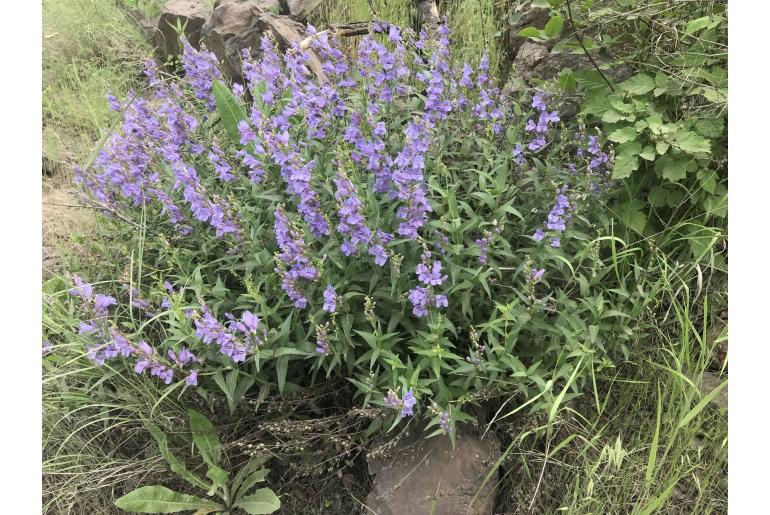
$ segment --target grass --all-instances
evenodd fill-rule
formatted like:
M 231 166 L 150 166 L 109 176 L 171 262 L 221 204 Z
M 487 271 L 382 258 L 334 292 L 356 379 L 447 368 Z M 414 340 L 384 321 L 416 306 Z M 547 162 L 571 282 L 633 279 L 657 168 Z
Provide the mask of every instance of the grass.
M 695 266 L 678 265 L 660 250 L 653 250 L 639 286 L 657 294 L 661 300 L 647 316 L 652 332 L 629 351 L 630 360 L 621 361 L 612 373 L 595 374 L 595 387 L 559 411 L 553 426 L 543 417 L 532 417 L 522 410 L 517 418 L 497 428 L 509 446 L 493 471 L 500 473 L 499 501 L 511 511 L 529 505 L 537 513 L 727 513 L 727 410 L 712 402 L 726 386 L 725 363 L 718 363 L 719 346 L 727 338 L 726 320 L 719 316 L 717 306 L 724 306 L 724 275 L 720 270 L 705 287 L 698 279 L 704 274 Z M 637 265 L 620 262 L 619 269 L 630 274 Z M 709 383 L 714 390 L 701 387 Z
M 83 162 L 91 153 L 96 143 L 114 118 L 114 114 L 109 111 L 105 98 L 107 91 L 124 96 L 139 83 L 142 62 L 150 55 L 150 48 L 146 37 L 139 28 L 129 21 L 113 1 L 95 0 L 43 0 L 43 153 L 47 160 L 49 172 L 65 169 L 73 163 Z

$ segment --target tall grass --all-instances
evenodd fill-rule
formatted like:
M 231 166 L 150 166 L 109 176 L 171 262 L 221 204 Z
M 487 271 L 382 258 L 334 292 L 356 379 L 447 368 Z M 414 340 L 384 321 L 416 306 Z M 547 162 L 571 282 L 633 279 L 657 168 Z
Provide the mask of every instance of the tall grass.
M 524 410 L 518 411 L 518 418 L 497 428 L 508 446 L 499 462 L 490 470 L 489 480 L 499 480 L 499 501 L 511 511 L 527 506 L 538 513 L 727 513 L 727 410 L 716 401 L 727 387 L 726 365 L 717 359 L 719 345 L 727 338 L 726 321 L 717 315 L 719 306 L 725 306 L 724 289 L 725 271 L 711 265 L 706 272 L 699 264 L 682 264 L 673 259 L 682 243 L 667 246 L 668 233 L 676 234 L 678 227 L 672 227 L 657 239 L 658 245 L 643 249 L 633 245 L 619 250 L 612 259 L 622 283 L 648 292 L 646 316 L 640 322 L 649 329 L 617 367 L 595 375 L 593 390 L 563 407 L 552 424 L 543 417 L 533 417 Z M 716 263 L 716 244 L 705 249 L 712 255 L 706 262 Z M 632 256 L 645 256 L 644 263 Z
M 43 0 L 43 152 L 53 166 L 80 161 L 87 157 L 113 118 L 105 101 L 105 93 L 110 91 L 117 95 L 124 95 L 138 84 L 144 59 L 150 54 L 150 48 L 146 37 L 137 26 L 127 19 L 114 1 L 100 0 Z

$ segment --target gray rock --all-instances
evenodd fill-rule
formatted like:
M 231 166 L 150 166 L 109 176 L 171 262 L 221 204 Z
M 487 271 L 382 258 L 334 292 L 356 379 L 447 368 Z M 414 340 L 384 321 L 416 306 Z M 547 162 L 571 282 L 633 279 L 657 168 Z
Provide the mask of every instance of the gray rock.
M 528 39 L 518 36 L 518 33 L 525 28 L 532 26 L 539 28 L 543 28 L 550 18 L 550 10 L 546 8 L 531 7 L 531 2 L 521 2 L 514 9 L 510 15 L 514 21 L 506 27 L 502 35 L 501 46 L 504 64 L 508 66 L 514 61 L 520 49 Z M 506 9 L 508 5 L 506 2 Z
M 373 476 L 373 488 L 367 499 L 367 507 L 379 515 L 423 515 L 432 513 L 444 515 L 480 515 L 493 513 L 496 481 L 490 480 L 479 494 L 471 508 L 470 503 L 480 488 L 487 473 L 499 454 L 499 445 L 488 438 L 481 441 L 469 427 L 459 427 L 454 450 L 448 436 L 443 435 L 426 440 L 418 431 L 414 431 L 400 439 L 385 457 L 376 450 L 367 457 L 370 472 Z
M 299 20 L 303 19 L 312 11 L 319 6 L 322 0 L 287 0 L 287 4 L 289 12 L 282 14 L 287 14 L 293 18 Z
M 199 48 L 202 29 L 208 19 L 210 11 L 206 0 L 168 0 L 165 4 L 158 20 L 153 37 L 153 43 L 156 47 L 162 61 L 171 57 L 181 55 L 181 47 L 176 30 L 177 25 L 183 27 L 183 33 L 193 47 Z
M 546 46 L 541 44 L 527 41 L 520 47 L 513 63 L 516 65 L 518 70 L 531 70 L 546 59 L 549 55 L 549 51 Z

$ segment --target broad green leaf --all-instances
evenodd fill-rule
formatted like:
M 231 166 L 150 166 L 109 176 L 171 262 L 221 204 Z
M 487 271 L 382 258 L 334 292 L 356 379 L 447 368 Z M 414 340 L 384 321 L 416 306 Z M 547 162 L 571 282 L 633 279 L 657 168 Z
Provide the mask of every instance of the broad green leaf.
M 638 155 L 645 160 L 649 161 L 653 161 L 656 157 L 656 153 L 655 148 L 651 145 L 646 145 L 643 149 Z
M 221 451 L 220 442 L 213 424 L 202 413 L 189 408 L 188 412 L 190 427 L 194 442 L 205 462 L 211 467 L 218 467 L 221 459 Z
M 260 468 L 267 460 L 266 456 L 257 458 L 255 457 L 249 460 L 249 462 L 240 469 L 235 476 L 232 485 L 232 491 L 234 496 L 237 496 L 245 479 Z M 265 471 L 269 469 L 261 469 Z
M 647 216 L 644 211 L 645 203 L 639 200 L 633 200 L 618 206 L 617 211 L 619 216 L 625 225 L 640 234 L 643 234 L 647 221 Z
M 727 102 L 728 96 L 728 88 L 721 88 L 705 87 L 700 89 L 704 97 L 711 102 L 718 103 L 723 103 Z
M 643 95 L 652 91 L 655 87 L 655 82 L 652 77 L 644 73 L 640 73 L 628 79 L 620 84 L 620 88 L 634 95 Z
M 655 144 L 655 146 L 656 152 L 661 155 L 665 154 L 668 150 L 670 146 L 667 142 L 660 141 Z
M 665 179 L 674 182 L 680 181 L 686 177 L 688 170 L 693 162 L 692 158 L 682 155 L 677 156 L 675 157 L 669 154 L 658 159 L 655 164 L 655 170 Z
M 698 175 L 699 182 L 702 188 L 709 193 L 714 194 L 716 189 L 716 184 L 717 176 L 716 172 L 709 170 L 699 171 L 697 177 Z
M 608 139 L 616 143 L 625 143 L 630 141 L 636 138 L 636 129 L 632 126 L 627 126 L 615 130 L 608 135 Z
M 612 179 L 620 179 L 629 177 L 640 165 L 638 155 L 641 150 L 641 144 L 636 141 L 632 141 L 619 145 L 616 149 L 616 157 L 613 166 Z
M 281 505 L 280 501 L 273 491 L 268 488 L 264 488 L 255 491 L 253 494 L 242 498 L 239 502 L 235 503 L 235 507 L 241 508 L 248 513 L 253 515 L 260 514 L 269 514 L 278 510 Z
M 527 27 L 518 32 L 517 36 L 527 38 L 544 39 L 544 32 L 534 27 Z
M 569 92 L 574 92 L 576 89 L 577 83 L 574 77 L 572 70 L 567 68 L 561 70 L 558 77 L 558 84 L 564 91 Z
M 688 21 L 684 33 L 688 35 L 691 35 L 706 28 L 712 29 L 721 24 L 724 18 L 720 16 L 706 16 Z
M 212 93 L 215 99 L 216 104 L 216 108 L 223 126 L 228 136 L 235 144 L 240 145 L 240 131 L 238 127 L 239 122 L 248 118 L 245 108 L 240 103 L 231 92 L 229 88 L 221 81 L 215 80 L 212 85 Z
M 601 120 L 606 123 L 615 123 L 619 121 L 627 121 L 632 122 L 636 119 L 634 114 L 624 114 L 613 109 L 610 109 L 601 116 Z
M 590 69 L 588 70 L 576 70 L 573 74 L 578 84 L 585 90 L 593 93 L 607 90 L 609 93 L 609 89 L 600 72 L 594 69 Z M 607 95 L 597 95 L 605 98 L 606 100 Z M 596 97 L 590 97 L 589 100 Z
M 548 21 L 543 30 L 546 36 L 550 38 L 554 38 L 560 34 L 562 30 L 564 22 L 563 17 L 559 15 L 555 15 Z
M 724 117 L 713 117 L 711 118 L 706 118 L 698 119 L 695 123 L 695 130 L 703 136 L 710 138 L 715 138 L 722 135 L 724 128 Z
M 115 506 L 126 511 L 138 513 L 173 513 L 205 509 L 224 511 L 225 507 L 221 505 L 199 497 L 178 493 L 159 485 L 140 487 L 115 501 Z
M 676 147 L 685 152 L 692 154 L 709 153 L 711 150 L 711 145 L 709 140 L 693 131 L 682 130 L 674 133 L 674 143 Z

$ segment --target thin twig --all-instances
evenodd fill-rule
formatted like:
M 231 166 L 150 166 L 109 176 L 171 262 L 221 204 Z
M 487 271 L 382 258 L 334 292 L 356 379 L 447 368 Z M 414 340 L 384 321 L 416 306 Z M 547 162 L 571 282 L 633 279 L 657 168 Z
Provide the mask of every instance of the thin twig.
M 576 24 L 573 18 L 570 1 L 568 0 L 566 2 L 568 15 L 571 24 L 575 32 L 576 37 L 578 41 L 586 56 L 587 56 L 594 67 L 599 73 L 612 92 L 616 92 L 615 91 L 614 87 L 602 71 L 585 46 L 583 41 L 583 37 Z

